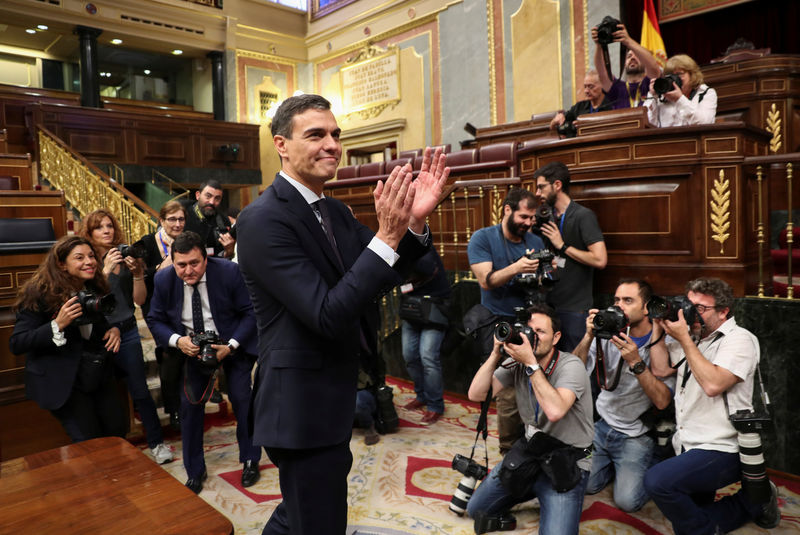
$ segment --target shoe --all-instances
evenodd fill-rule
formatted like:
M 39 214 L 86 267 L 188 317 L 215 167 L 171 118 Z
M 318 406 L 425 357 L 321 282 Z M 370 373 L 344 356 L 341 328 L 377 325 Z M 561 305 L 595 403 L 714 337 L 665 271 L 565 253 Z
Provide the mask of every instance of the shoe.
M 242 487 L 246 488 L 252 486 L 260 480 L 260 474 L 258 462 L 253 460 L 244 461 L 242 472 L 241 481 Z
M 404 405 L 403 408 L 407 410 L 416 410 L 420 409 L 425 406 L 425 404 L 415 398 L 411 401 Z
M 437 422 L 441 417 L 443 413 L 439 413 L 430 411 L 425 411 L 421 420 L 421 423 L 427 425 L 431 425 Z
M 380 436 L 376 430 L 373 423 L 365 432 L 364 441 L 366 445 L 373 445 L 379 442 Z
M 207 478 L 207 472 L 205 469 L 199 478 L 190 478 L 186 481 L 185 486 L 191 490 L 196 494 L 199 494 L 203 487 L 203 483 Z
M 174 455 L 170 447 L 166 445 L 162 442 L 153 448 L 151 448 L 151 452 L 153 456 L 155 461 L 159 464 L 164 464 L 173 461 Z
M 221 392 L 217 389 L 215 388 L 209 398 L 209 402 L 218 404 L 223 402 L 223 398 Z
M 174 412 L 169 414 L 170 426 L 174 431 L 180 432 L 181 429 L 180 424 L 180 418 L 178 412 Z
M 770 481 L 771 494 L 770 498 L 766 503 L 761 506 L 761 511 L 754 521 L 759 527 L 766 529 L 771 529 L 775 528 L 779 525 L 781 517 L 777 499 L 778 495 L 778 491 L 776 485 Z

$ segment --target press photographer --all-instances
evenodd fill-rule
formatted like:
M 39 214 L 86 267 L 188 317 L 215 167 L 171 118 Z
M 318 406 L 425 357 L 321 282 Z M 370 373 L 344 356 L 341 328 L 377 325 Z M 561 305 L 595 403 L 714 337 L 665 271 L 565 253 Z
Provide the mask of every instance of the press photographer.
M 491 387 L 495 395 L 508 389 L 514 393 L 525 428 L 524 436 L 514 443 L 513 448 L 476 489 L 467 506 L 468 515 L 476 521 L 476 532 L 483 533 L 487 522 L 490 527 L 507 525 L 511 506 L 537 497 L 540 504 L 539 532 L 550 534 L 577 535 L 585 490 L 591 461 L 588 457 L 592 440 L 592 404 L 589 380 L 581 360 L 573 354 L 558 351 L 555 346 L 560 336 L 560 325 L 557 315 L 545 305 L 529 308 L 530 316 L 527 324 L 534 336 L 533 345 L 528 334 L 520 335 L 521 344 L 495 342 L 492 353 L 475 375 L 469 389 L 469 399 L 482 402 Z M 501 348 L 511 357 L 498 367 L 503 359 Z
M 157 344 L 178 357 L 185 359 L 180 421 L 183 446 L 183 459 L 188 479 L 185 485 L 196 493 L 200 492 L 207 474 L 203 452 L 204 407 L 213 387 L 213 375 L 218 366 L 222 367 L 228 379 L 228 393 L 237 421 L 237 440 L 239 447 L 239 460 L 244 464 L 241 479 L 243 488 L 254 485 L 260 478 L 258 464 L 261 454 L 260 448 L 254 446 L 247 429 L 251 383 L 251 375 L 256 353 L 256 324 L 249 296 L 237 264 L 225 260 L 207 256 L 202 237 L 188 230 L 177 236 L 171 246 L 172 265 L 157 271 L 154 281 L 154 290 L 148 315 L 148 324 Z
M 658 344 L 664 346 L 663 329 L 652 324 L 647 315 L 646 303 L 652 303 L 652 288 L 646 281 L 635 279 L 624 279 L 619 282 L 614 295 L 614 305 L 605 310 L 591 309 L 586 322 L 586 334 L 573 352 L 583 360 L 597 388 L 596 413 L 598 417 L 594 429 L 592 464 L 587 490 L 587 494 L 597 494 L 613 481 L 613 499 L 616 506 L 623 511 L 632 512 L 639 510 L 650 500 L 644 488 L 644 476 L 656 453 L 657 423 L 650 421 L 649 414 L 670 407 L 674 378 L 659 379 L 650 371 L 651 347 Z
M 754 475 L 766 483 L 766 477 L 758 462 L 741 464 L 740 453 L 745 453 L 742 447 L 756 447 L 752 436 L 745 436 L 742 444 L 737 429 L 742 423 L 745 435 L 752 432 L 737 415 L 744 415 L 743 420 L 757 420 L 753 411 L 754 378 L 760 358 L 759 342 L 753 334 L 738 325 L 732 315 L 733 291 L 726 282 L 715 278 L 699 278 L 688 283 L 686 296 L 696 312 L 695 320 L 688 324 L 683 306 L 677 310 L 677 321 L 666 319 L 656 320 L 674 340 L 662 348 L 655 346 L 651 351 L 651 363 L 654 374 L 664 376 L 677 373 L 675 399 L 677 429 L 672 440 L 676 455 L 650 468 L 645 477 L 645 487 L 661 511 L 671 522 L 676 535 L 727 533 L 752 520 L 764 529 L 775 528 L 780 522 L 776 487 L 770 483 L 769 491 L 753 488 Z M 743 481 L 742 490 L 715 501 L 716 491 L 738 481 Z
M 95 252 L 89 241 L 78 236 L 68 236 L 59 240 L 49 251 L 45 260 L 23 286 L 15 304 L 16 320 L 9 344 L 13 354 L 25 355 L 25 395 L 57 418 L 74 443 L 105 436 L 125 436 L 125 417 L 113 378 L 110 353 L 116 353 L 120 347 L 120 328 L 110 326 L 102 313 L 109 310 L 108 285 L 99 267 Z
M 556 113 L 550 124 L 550 130 L 556 130 L 560 138 L 568 138 L 575 137 L 577 133 L 573 123 L 580 115 L 611 110 L 612 108 L 611 102 L 607 99 L 602 89 L 597 71 L 591 70 L 585 75 L 583 83 L 583 91 L 585 99 L 578 102 L 566 111 L 562 110 Z
M 236 242 L 235 237 L 231 230 L 231 223 L 226 215 L 220 211 L 223 194 L 222 186 L 217 180 L 209 179 L 202 183 L 195 194 L 196 202 L 186 207 L 186 215 L 185 230 L 195 232 L 200 235 L 208 255 L 218 257 L 233 258 Z
M 702 72 L 696 62 L 689 55 L 681 54 L 672 57 L 667 60 L 662 78 L 652 80 L 649 90 L 650 97 L 645 102 L 650 123 L 659 127 L 714 124 L 717 106 L 717 92 L 705 84 Z
M 534 275 L 539 271 L 540 259 L 530 257 L 530 253 L 545 250 L 544 241 L 530 231 L 535 218 L 537 204 L 535 196 L 528 190 L 521 188 L 511 188 L 503 203 L 503 218 L 499 224 L 477 230 L 469 241 L 468 256 L 471 268 L 480 286 L 481 303 L 468 311 L 464 318 L 464 329 L 477 339 L 477 352 L 482 361 L 494 348 L 493 335 L 494 325 L 500 321 L 514 322 L 514 308 L 526 306 L 530 285 L 517 285 L 517 279 L 522 275 Z M 498 429 L 500 437 L 500 452 L 506 452 L 521 434 L 521 423 L 516 408 L 513 393 L 506 391 L 497 399 Z

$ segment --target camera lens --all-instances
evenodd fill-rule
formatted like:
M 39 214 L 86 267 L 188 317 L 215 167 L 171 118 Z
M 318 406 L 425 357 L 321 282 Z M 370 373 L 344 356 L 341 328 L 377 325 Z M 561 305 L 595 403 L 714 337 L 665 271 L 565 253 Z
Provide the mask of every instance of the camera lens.
M 458 485 L 449 505 L 449 509 L 457 515 L 462 516 L 466 511 L 467 506 L 477 484 L 477 478 L 466 476 L 461 479 Z

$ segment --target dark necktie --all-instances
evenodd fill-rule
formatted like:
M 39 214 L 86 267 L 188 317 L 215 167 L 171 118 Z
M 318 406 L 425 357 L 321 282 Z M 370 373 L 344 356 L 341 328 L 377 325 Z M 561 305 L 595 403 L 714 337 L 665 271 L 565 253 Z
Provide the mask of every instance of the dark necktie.
M 327 206 L 324 198 L 312 203 L 312 208 L 320 219 L 322 227 L 339 263 L 339 267 L 344 271 L 344 264 L 337 246 L 335 238 L 332 230 L 332 226 Z
M 193 290 L 192 297 L 192 316 L 194 332 L 197 334 L 204 332 L 204 325 L 202 311 L 201 297 L 199 293 L 199 282 L 191 286 Z

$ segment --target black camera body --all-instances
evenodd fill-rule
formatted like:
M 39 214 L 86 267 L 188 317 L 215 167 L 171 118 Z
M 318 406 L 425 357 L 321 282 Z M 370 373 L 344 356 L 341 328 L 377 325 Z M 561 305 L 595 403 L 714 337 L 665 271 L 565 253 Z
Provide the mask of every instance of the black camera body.
M 618 20 L 608 15 L 603 18 L 601 22 L 597 27 L 597 40 L 600 45 L 607 45 L 614 42 L 614 38 L 613 36 L 614 32 L 618 31 L 618 25 L 622 23 Z
M 566 138 L 572 138 L 577 136 L 577 129 L 573 122 L 568 122 L 566 121 L 562 124 L 557 126 L 556 130 L 559 136 Z
M 729 420 L 736 430 L 741 433 L 759 433 L 772 428 L 772 419 L 766 414 L 758 413 L 752 410 L 742 409 L 729 415 Z
M 216 349 L 212 347 L 212 344 L 218 345 L 222 343 L 215 331 L 207 331 L 194 334 L 191 338 L 192 343 L 200 348 L 199 355 L 199 361 L 201 368 L 211 374 L 221 364 L 217 358 L 217 353 Z
M 600 339 L 610 339 L 623 331 L 629 322 L 627 317 L 619 306 L 611 306 L 596 313 L 593 319 L 593 324 L 595 332 L 595 336 Z
M 534 218 L 534 222 L 531 229 L 534 231 L 540 230 L 542 226 L 550 222 L 556 223 L 555 215 L 552 206 L 546 203 L 543 203 L 538 206 L 535 212 Z
M 474 530 L 476 535 L 497 531 L 511 531 L 516 529 L 517 525 L 515 517 L 509 512 L 503 514 L 489 515 L 482 511 L 478 511 L 475 515 Z
M 761 432 L 771 428 L 772 422 L 768 414 L 757 413 L 753 410 L 741 409 L 729 415 L 729 420 L 737 431 L 737 440 L 739 449 L 742 489 L 752 503 L 765 503 L 771 498 L 771 491 L 769 479 L 766 473 L 766 463 L 764 458 L 761 437 Z
M 532 347 L 536 347 L 537 337 L 534 331 L 528 324 L 530 315 L 525 307 L 515 307 L 514 311 L 517 320 L 512 324 L 504 321 L 496 324 L 494 330 L 494 335 L 500 342 L 506 342 L 517 345 L 522 344 L 523 341 L 522 336 L 526 336 L 530 342 Z
M 119 244 L 117 248 L 123 257 L 131 257 L 139 259 L 145 257 L 147 253 L 143 245 L 137 244 L 131 245 L 123 244 Z
M 456 454 L 452 462 L 452 468 L 460 473 L 464 476 L 459 483 L 449 505 L 449 509 L 460 517 L 466 512 L 467 505 L 473 493 L 478 481 L 486 477 L 488 473 L 488 467 L 479 464 L 472 459 L 459 454 Z
M 653 90 L 659 98 L 666 93 L 673 90 L 673 81 L 678 88 L 682 88 L 682 80 L 677 74 L 668 74 L 653 80 Z
M 73 325 L 84 325 L 93 323 L 100 320 L 103 316 L 107 316 L 114 312 L 116 301 L 114 295 L 110 293 L 103 296 L 98 296 L 88 290 L 81 290 L 77 292 L 78 302 L 81 306 L 82 311 L 82 315 L 73 321 Z
M 687 324 L 691 326 L 695 322 L 701 321 L 701 318 L 694 305 L 687 297 L 683 296 L 670 298 L 658 296 L 652 296 L 646 305 L 648 316 L 651 319 L 665 319 L 673 322 L 678 320 L 678 310 L 682 310 Z

